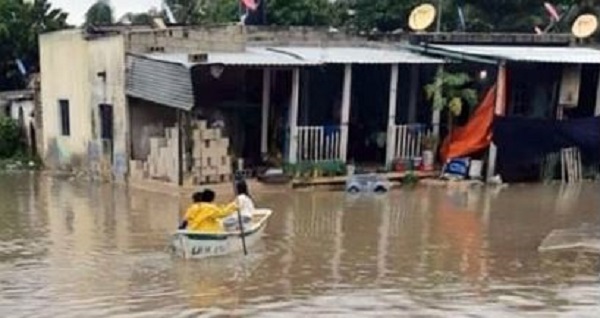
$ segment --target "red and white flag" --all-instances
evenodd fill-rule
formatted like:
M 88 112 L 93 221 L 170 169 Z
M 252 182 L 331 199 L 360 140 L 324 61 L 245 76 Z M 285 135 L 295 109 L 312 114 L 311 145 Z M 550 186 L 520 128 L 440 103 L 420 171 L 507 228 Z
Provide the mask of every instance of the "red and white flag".
M 558 21 L 560 20 L 560 16 L 557 9 L 552 4 L 548 2 L 544 2 L 544 6 L 546 10 L 553 20 Z
M 257 1 L 255 0 L 241 0 L 242 4 L 248 9 L 252 10 L 253 11 L 257 9 L 258 7 Z

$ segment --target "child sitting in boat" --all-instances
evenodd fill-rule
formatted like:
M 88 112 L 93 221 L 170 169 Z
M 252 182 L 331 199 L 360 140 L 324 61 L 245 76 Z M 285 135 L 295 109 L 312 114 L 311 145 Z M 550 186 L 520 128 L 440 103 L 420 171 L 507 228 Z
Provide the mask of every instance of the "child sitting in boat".
M 247 184 L 243 181 L 236 183 L 236 187 L 237 197 L 231 205 L 240 212 L 244 229 L 248 228 L 252 222 L 253 215 L 255 208 L 254 203 L 249 193 Z M 235 231 L 239 230 L 239 219 L 237 214 L 234 214 L 223 220 L 223 225 L 226 231 Z
M 221 224 L 221 219 L 227 217 L 234 212 L 237 208 L 235 204 L 230 204 L 224 207 L 221 207 L 213 203 L 215 199 L 215 192 L 209 189 L 207 189 L 202 192 L 194 193 L 192 197 L 193 203 L 186 212 L 184 220 L 179 229 L 186 229 L 191 231 L 210 232 L 222 232 L 223 228 Z

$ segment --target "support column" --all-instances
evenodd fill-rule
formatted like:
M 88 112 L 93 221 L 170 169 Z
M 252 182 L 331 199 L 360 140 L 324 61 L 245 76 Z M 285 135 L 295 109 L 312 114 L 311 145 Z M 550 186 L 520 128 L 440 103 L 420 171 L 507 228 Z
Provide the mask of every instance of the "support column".
M 499 64 L 498 69 L 497 81 L 496 86 L 496 98 L 495 105 L 494 114 L 498 116 L 504 115 L 506 107 L 506 65 L 504 61 Z M 495 174 L 496 169 L 497 149 L 496 145 L 492 142 L 490 147 L 489 152 L 487 175 L 488 182 Z
M 271 78 L 271 70 L 267 68 L 263 70 L 263 81 L 262 104 L 262 109 L 261 146 L 261 154 L 264 156 L 268 154 L 268 128 L 270 100 Z
M 441 110 L 432 109 L 432 117 L 431 121 L 432 127 L 432 132 L 433 136 L 437 139 L 439 139 L 440 135 L 440 128 Z M 444 66 L 445 65 L 441 64 L 438 67 L 437 74 L 444 71 Z
M 179 187 L 183 186 L 183 158 L 184 149 L 183 138 L 183 110 L 177 110 L 177 128 L 178 126 L 177 135 L 177 153 L 178 151 L 177 158 L 177 168 L 178 176 L 177 183 Z
M 345 64 L 344 69 L 343 95 L 342 99 L 341 122 L 341 131 L 340 152 L 340 156 L 342 161 L 347 162 L 348 136 L 348 126 L 350 114 L 351 98 L 352 71 L 352 64 Z
M 395 158 L 396 142 L 396 133 L 395 129 L 396 123 L 397 98 L 397 94 L 399 71 L 399 65 L 394 63 L 391 67 L 390 84 L 389 102 L 388 115 L 386 155 L 386 166 L 390 166 Z
M 289 113 L 289 127 L 290 131 L 289 136 L 289 145 L 288 162 L 292 164 L 297 163 L 298 137 L 298 117 L 300 90 L 300 68 L 294 68 L 292 75 L 292 89 L 290 106 Z
M 420 81 L 419 66 L 418 64 L 414 64 L 410 66 L 410 90 L 408 110 L 408 123 L 417 123 L 417 106 L 419 82 Z
M 599 67 L 599 71 L 597 88 L 596 97 L 595 112 L 595 116 L 599 116 L 600 114 L 600 65 Z

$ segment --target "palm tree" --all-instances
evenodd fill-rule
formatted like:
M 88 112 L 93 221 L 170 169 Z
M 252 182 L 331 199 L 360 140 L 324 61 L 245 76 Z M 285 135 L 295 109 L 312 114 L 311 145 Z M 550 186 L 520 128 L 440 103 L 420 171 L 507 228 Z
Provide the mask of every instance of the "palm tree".
M 36 69 L 39 62 L 38 53 L 38 36 L 40 33 L 67 28 L 68 25 L 66 21 L 68 14 L 57 8 L 53 8 L 48 0 L 36 0 L 32 1 L 14 0 L 0 0 L 0 87 L 7 89 L 15 89 L 23 87 L 25 83 L 24 79 L 18 72 L 15 63 L 15 59 L 20 59 L 28 69 Z
M 440 69 L 436 75 L 432 83 L 425 86 L 425 90 L 427 97 L 432 103 L 434 110 L 442 110 L 446 108 L 448 112 L 447 118 L 449 131 L 451 132 L 453 127 L 454 117 L 460 115 L 465 105 L 472 107 L 476 105 L 478 99 L 476 90 L 466 87 L 472 80 L 468 74 L 464 73 L 454 73 L 446 72 Z

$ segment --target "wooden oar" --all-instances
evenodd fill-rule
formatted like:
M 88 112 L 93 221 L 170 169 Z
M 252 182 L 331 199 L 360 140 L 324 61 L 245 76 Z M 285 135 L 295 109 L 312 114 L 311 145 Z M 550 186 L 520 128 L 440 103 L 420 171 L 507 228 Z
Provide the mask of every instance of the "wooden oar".
M 241 239 L 244 253 L 244 255 L 248 255 L 247 249 L 243 224 L 241 213 L 239 206 L 238 205 L 237 213 Z M 245 181 L 239 172 L 234 174 L 233 182 L 234 192 L 237 200 L 238 193 L 237 192 L 237 182 L 245 182 Z

